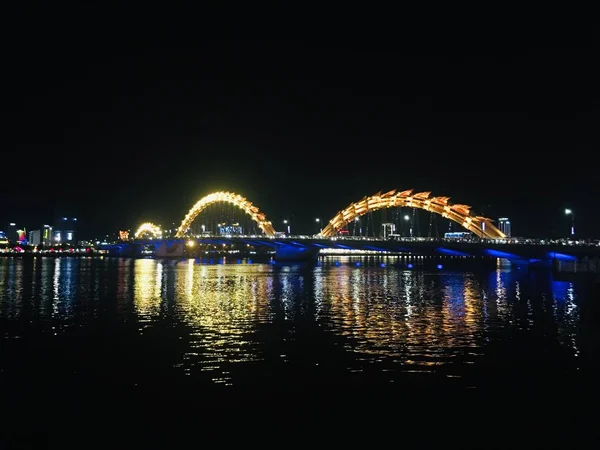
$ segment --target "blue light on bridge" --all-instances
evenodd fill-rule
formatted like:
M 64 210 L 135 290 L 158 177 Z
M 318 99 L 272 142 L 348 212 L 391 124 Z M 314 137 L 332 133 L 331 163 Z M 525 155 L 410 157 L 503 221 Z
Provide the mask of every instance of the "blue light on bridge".
M 380 267 L 386 267 L 386 264 L 384 263 L 380 263 Z
M 548 252 L 547 256 L 552 259 L 560 260 L 561 261 L 576 261 L 577 257 L 570 255 L 561 253 L 553 252 Z
M 357 262 L 354 264 L 358 267 L 362 264 L 359 262 Z
M 257 245 L 257 243 L 260 245 L 262 245 L 270 247 L 276 247 L 273 245 L 273 241 L 268 241 L 270 242 L 264 241 L 244 241 L 251 244 L 249 245 Z
M 435 267 L 437 267 L 437 269 L 443 269 L 443 265 L 441 264 L 439 264 Z
M 519 256 L 514 254 L 509 253 L 491 249 L 485 249 L 484 252 L 489 256 L 498 258 L 515 259 L 519 259 Z
M 413 264 L 409 263 L 407 266 L 408 269 L 412 269 L 413 268 Z
M 469 256 L 467 253 L 455 250 L 440 247 L 435 250 L 439 253 L 440 253 L 451 256 Z

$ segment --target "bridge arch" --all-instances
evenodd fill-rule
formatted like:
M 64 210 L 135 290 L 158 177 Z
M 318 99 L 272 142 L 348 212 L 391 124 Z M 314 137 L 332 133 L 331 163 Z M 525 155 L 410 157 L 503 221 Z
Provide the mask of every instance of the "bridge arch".
M 179 238 L 183 237 L 197 216 L 210 205 L 221 202 L 231 203 L 241 209 L 250 216 L 252 220 L 256 222 L 260 229 L 267 235 L 275 235 L 276 231 L 273 227 L 271 222 L 267 220 L 265 215 L 255 206 L 245 198 L 240 195 L 234 193 L 221 191 L 212 193 L 204 197 L 194 204 L 183 220 L 175 236 Z
M 381 192 L 369 197 L 365 197 L 359 201 L 351 204 L 336 214 L 322 231 L 321 235 L 325 237 L 332 237 L 347 224 L 366 213 L 382 209 L 394 207 L 413 207 L 436 213 L 457 223 L 480 237 L 493 239 L 506 238 L 505 234 L 492 224 L 491 219 L 472 214 L 470 206 L 461 204 L 449 204 L 449 197 L 430 197 L 431 191 L 415 193 L 411 189 L 399 192 L 393 190 L 383 194 Z
M 162 230 L 156 225 L 150 222 L 145 222 L 138 228 L 134 235 L 135 238 L 137 239 L 145 234 L 149 234 L 153 237 L 160 238 L 162 235 Z

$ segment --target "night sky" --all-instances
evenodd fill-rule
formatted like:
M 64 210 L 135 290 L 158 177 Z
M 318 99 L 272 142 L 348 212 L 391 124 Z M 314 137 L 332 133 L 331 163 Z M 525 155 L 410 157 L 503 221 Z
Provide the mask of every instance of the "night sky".
M 518 46 L 465 47 L 436 44 L 421 46 L 402 40 L 236 41 L 154 42 L 137 39 L 68 39 L 36 36 L 5 54 L 5 84 L 0 225 L 13 221 L 34 229 L 60 215 L 76 216 L 88 236 L 136 227 L 141 221 L 179 222 L 194 201 L 215 190 L 233 190 L 252 200 L 276 224 L 291 216 L 298 232 L 308 231 L 316 216 L 326 220 L 349 203 L 380 190 L 416 188 L 451 197 L 453 202 L 469 204 L 491 218 L 511 217 L 514 235 L 566 235 L 570 223 L 563 213 L 565 207 L 575 210 L 579 234 L 598 237 L 597 200 L 600 194 L 596 158 L 599 149 L 597 47 L 585 36 L 564 43 L 522 41 Z

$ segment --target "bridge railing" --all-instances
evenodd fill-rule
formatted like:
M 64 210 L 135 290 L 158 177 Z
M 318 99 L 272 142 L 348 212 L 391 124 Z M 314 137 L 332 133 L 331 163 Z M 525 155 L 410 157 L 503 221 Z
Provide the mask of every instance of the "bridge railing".
M 384 238 L 380 237 L 358 236 L 344 236 L 324 237 L 318 234 L 314 235 L 283 235 L 271 236 L 262 234 L 258 235 L 223 235 L 204 234 L 200 235 L 192 235 L 184 237 L 183 239 L 250 239 L 273 240 L 310 240 L 347 241 L 358 241 L 381 242 L 385 241 L 404 242 L 432 242 L 455 243 L 475 243 L 525 245 L 548 245 L 600 247 L 600 243 L 595 241 L 583 240 L 559 239 L 524 238 L 489 239 L 472 236 L 465 238 L 445 238 L 423 237 L 406 237 L 396 236 Z M 162 240 L 167 239 L 176 239 L 173 237 L 163 237 Z M 161 240 L 161 238 L 156 238 L 149 241 L 156 241 Z

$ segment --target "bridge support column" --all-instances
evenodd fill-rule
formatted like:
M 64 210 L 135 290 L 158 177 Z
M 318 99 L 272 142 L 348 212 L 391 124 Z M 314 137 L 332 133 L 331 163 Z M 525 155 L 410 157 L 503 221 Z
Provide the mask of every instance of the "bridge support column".
M 109 256 L 128 257 L 136 257 L 141 253 L 141 249 L 139 245 L 134 243 L 123 243 L 118 245 L 113 248 L 109 249 Z
M 510 261 L 511 265 L 520 268 L 524 269 L 535 268 L 548 268 L 552 267 L 552 260 L 532 259 L 511 259 Z
M 276 248 L 275 260 L 278 262 L 283 262 L 287 261 L 292 262 L 296 262 L 314 260 L 318 259 L 318 253 L 319 249 L 314 247 L 295 246 L 289 245 L 283 245 Z
M 159 244 L 154 255 L 159 258 L 180 257 L 184 257 L 184 243 L 177 241 L 166 241 Z

